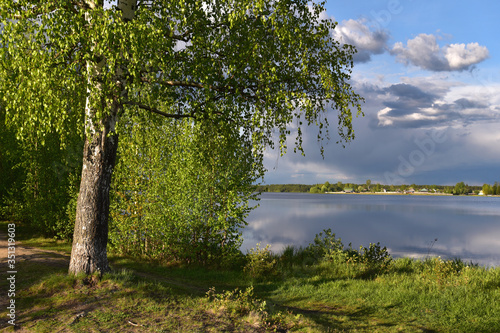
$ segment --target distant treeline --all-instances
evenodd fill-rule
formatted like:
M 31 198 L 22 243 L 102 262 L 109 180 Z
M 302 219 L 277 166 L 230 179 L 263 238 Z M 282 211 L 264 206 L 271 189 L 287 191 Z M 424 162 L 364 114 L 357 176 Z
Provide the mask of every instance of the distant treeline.
M 260 185 L 257 187 L 257 191 L 260 192 L 309 192 L 311 188 L 314 185 L 296 184 L 273 184 L 271 185 Z
M 418 185 L 414 184 L 408 185 L 394 185 L 372 184 L 370 180 L 367 180 L 366 183 L 360 184 L 348 183 L 344 184 L 341 182 L 334 183 L 326 182 L 322 184 L 314 184 L 310 185 L 302 184 L 282 184 L 260 185 L 256 188 L 260 192 L 300 192 L 304 193 L 308 192 L 313 193 L 340 192 L 387 192 L 405 192 L 412 191 L 419 192 L 444 193 L 458 195 L 476 194 L 493 195 L 500 195 L 500 186 L 497 181 L 492 185 L 485 184 L 482 186 L 470 186 L 462 182 L 458 183 L 454 186 L 438 185 Z

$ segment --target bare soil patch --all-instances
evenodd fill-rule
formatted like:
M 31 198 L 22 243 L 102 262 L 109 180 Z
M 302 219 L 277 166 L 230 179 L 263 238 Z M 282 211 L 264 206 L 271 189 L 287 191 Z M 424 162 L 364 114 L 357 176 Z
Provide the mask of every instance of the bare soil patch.
M 37 262 L 49 265 L 61 267 L 69 267 L 70 256 L 60 252 L 49 250 L 44 250 L 32 247 L 26 246 L 19 242 L 16 242 L 15 247 L 15 257 L 16 263 L 28 260 Z M 2 266 L 3 268 L 7 261 L 7 250 L 8 246 L 7 235 L 4 233 L 0 233 L 0 254 Z
M 36 262 L 43 265 L 52 266 L 60 268 L 68 268 L 69 264 L 70 256 L 60 252 L 49 250 L 44 250 L 37 248 L 26 246 L 19 242 L 16 242 L 15 247 L 15 257 L 16 265 L 25 261 Z M 8 305 L 9 299 L 7 296 L 7 286 L 5 283 L 7 275 L 9 270 L 7 264 L 8 256 L 8 238 L 6 233 L 0 231 L 0 261 L 2 269 L 0 274 L 1 274 L 2 283 L 0 284 L 1 288 L 0 305 L 2 319 L 7 318 L 5 310 Z M 22 332 L 26 331 L 21 328 L 16 332 Z M 21 274 L 16 274 L 16 278 L 21 278 Z

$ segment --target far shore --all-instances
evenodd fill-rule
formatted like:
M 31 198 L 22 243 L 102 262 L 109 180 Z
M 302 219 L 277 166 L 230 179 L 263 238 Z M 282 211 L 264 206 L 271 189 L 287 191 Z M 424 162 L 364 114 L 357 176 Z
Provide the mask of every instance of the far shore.
M 406 193 L 402 192 L 345 192 L 341 191 L 343 192 L 324 192 L 324 194 L 339 194 L 360 195 L 408 195 L 429 196 L 453 196 L 453 194 L 438 192 L 439 193 L 423 192 Z M 466 196 L 485 197 L 500 197 L 500 195 L 479 195 L 472 194 Z

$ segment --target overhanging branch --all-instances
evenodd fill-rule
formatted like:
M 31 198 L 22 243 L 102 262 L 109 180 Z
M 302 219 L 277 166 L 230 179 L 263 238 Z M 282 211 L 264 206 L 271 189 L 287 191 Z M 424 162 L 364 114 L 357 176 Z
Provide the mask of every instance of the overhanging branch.
M 139 107 L 141 109 L 146 110 L 159 115 L 169 118 L 179 119 L 186 118 L 195 118 L 194 115 L 178 114 L 173 114 L 167 113 L 143 104 L 135 102 L 130 101 L 122 103 L 125 105 L 131 105 Z

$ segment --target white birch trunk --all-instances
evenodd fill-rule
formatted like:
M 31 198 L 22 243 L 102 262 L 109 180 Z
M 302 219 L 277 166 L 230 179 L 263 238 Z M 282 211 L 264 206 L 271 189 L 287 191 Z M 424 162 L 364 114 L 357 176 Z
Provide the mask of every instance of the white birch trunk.
M 69 270 L 70 274 L 85 273 L 83 274 L 103 273 L 110 270 L 107 258 L 108 223 L 110 199 L 109 194 L 113 170 L 116 162 L 116 156 L 118 145 L 118 137 L 115 132 L 119 106 L 115 103 L 106 107 L 110 111 L 101 119 L 97 119 L 96 114 L 100 111 L 93 101 L 100 100 L 102 96 L 91 96 L 91 94 L 101 94 L 101 86 L 95 78 L 105 65 L 105 58 L 98 63 L 88 62 L 89 88 L 85 113 L 86 135 L 83 157 L 83 164 L 79 196 L 78 199 L 74 235 Z M 124 20 L 130 21 L 134 18 L 136 7 L 136 1 L 123 1 L 118 1 L 118 8 L 122 11 Z M 123 69 L 116 69 L 117 76 L 116 80 L 120 82 L 122 89 L 121 95 L 126 93 L 126 83 L 122 77 Z M 88 2 L 90 6 L 95 6 L 94 2 Z M 107 106 L 101 105 L 103 109 Z

